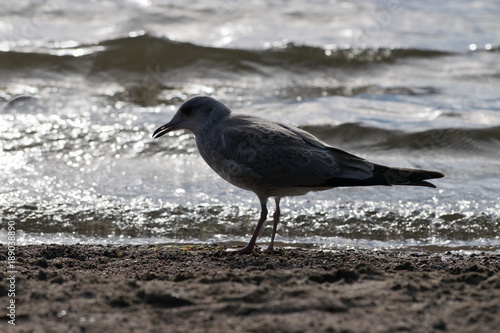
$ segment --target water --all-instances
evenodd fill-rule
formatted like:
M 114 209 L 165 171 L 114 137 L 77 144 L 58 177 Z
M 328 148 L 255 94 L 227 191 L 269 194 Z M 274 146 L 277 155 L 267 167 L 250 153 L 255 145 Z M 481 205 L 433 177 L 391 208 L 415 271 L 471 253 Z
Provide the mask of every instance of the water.
M 282 218 L 277 237 L 278 245 L 333 249 L 337 248 L 500 251 L 500 40 L 500 5 L 493 1 L 404 2 L 400 1 L 241 1 L 195 2 L 173 1 L 41 2 L 31 0 L 2 3 L 0 13 L 0 103 L 5 104 L 0 115 L 0 242 L 7 240 L 7 223 L 15 223 L 18 244 L 59 243 L 153 243 L 188 244 L 214 242 L 229 244 L 247 241 L 256 224 L 259 208 L 256 196 L 225 183 L 204 164 L 189 133 L 177 132 L 155 141 L 150 137 L 155 128 L 168 121 L 181 101 L 198 94 L 212 95 L 237 110 L 300 126 L 333 145 L 379 163 L 441 171 L 448 177 L 434 181 L 439 189 L 394 187 L 343 188 L 283 200 Z M 261 233 L 260 244 L 266 245 L 271 231 L 270 222 Z

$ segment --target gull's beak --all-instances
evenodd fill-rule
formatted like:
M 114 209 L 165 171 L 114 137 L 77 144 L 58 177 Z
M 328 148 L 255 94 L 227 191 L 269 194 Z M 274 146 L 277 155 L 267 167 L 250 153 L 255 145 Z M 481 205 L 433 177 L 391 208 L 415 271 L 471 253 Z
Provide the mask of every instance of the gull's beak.
M 153 138 L 155 139 L 160 137 L 164 135 L 173 130 L 175 130 L 175 125 L 177 124 L 173 124 L 171 120 L 170 122 L 156 129 L 154 133 L 153 134 Z

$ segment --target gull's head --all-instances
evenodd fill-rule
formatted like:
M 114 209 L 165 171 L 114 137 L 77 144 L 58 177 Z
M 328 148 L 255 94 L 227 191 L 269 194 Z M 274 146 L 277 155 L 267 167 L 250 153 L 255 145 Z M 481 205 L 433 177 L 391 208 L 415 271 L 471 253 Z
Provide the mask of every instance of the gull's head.
M 197 135 L 207 123 L 210 123 L 229 115 L 230 111 L 224 104 L 208 96 L 197 96 L 188 100 L 181 105 L 171 121 L 160 127 L 153 133 L 153 138 L 158 138 L 169 132 L 182 129 L 188 130 Z

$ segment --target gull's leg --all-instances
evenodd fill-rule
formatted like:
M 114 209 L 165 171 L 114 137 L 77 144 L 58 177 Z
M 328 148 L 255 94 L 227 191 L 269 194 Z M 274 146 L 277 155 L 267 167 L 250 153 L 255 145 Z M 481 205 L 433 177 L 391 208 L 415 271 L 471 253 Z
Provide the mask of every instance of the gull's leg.
M 259 198 L 261 205 L 261 213 L 260 218 L 251 239 L 247 245 L 245 247 L 241 248 L 232 249 L 228 249 L 225 251 L 243 254 L 247 254 L 253 252 L 254 248 L 256 245 L 256 241 L 261 228 L 267 217 L 268 212 L 267 207 L 267 197 L 265 198 L 260 198 L 259 196 Z
M 275 197 L 276 208 L 274 213 L 273 216 L 273 229 L 271 239 L 271 241 L 268 247 L 265 251 L 268 252 L 266 251 L 272 252 L 274 249 L 274 241 L 280 216 L 280 206 L 279 208 L 281 198 L 279 197 Z

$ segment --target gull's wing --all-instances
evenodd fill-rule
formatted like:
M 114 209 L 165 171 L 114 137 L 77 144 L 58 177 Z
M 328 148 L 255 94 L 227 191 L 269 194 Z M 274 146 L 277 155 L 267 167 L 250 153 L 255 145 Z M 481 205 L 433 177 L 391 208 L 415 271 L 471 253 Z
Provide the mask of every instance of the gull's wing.
M 216 165 L 211 165 L 223 178 L 238 186 L 249 189 L 256 186 L 263 189 L 275 188 L 306 187 L 322 186 L 331 179 L 350 179 L 363 180 L 372 177 L 374 165 L 368 161 L 329 146 L 305 131 L 286 125 L 251 116 L 239 115 L 233 115 L 220 126 L 217 134 L 219 138 L 217 146 L 217 154 L 214 158 Z

